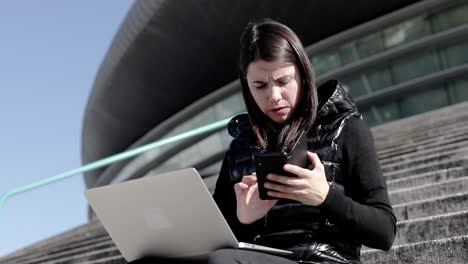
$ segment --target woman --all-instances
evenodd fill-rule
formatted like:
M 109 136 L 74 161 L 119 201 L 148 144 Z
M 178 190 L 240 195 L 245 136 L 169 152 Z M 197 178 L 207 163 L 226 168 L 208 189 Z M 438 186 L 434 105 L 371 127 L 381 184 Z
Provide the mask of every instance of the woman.
M 392 211 L 385 183 L 380 170 L 370 130 L 362 118 L 352 100 L 337 81 L 329 81 L 315 88 L 314 74 L 301 42 L 292 30 L 277 22 L 266 19 L 250 23 L 246 28 L 241 39 L 240 62 L 240 78 L 242 90 L 248 113 L 234 117 L 228 125 L 229 134 L 234 137 L 223 163 L 213 196 L 223 214 L 239 240 L 294 251 L 293 255 L 287 258 L 256 252 L 233 249 L 224 249 L 212 252 L 208 263 L 360 263 L 360 245 L 386 250 L 392 246 L 396 230 L 396 219 Z M 267 183 L 268 195 L 277 198 L 273 200 L 260 200 L 258 194 L 258 186 L 253 158 L 255 153 L 267 151 L 289 151 L 303 131 L 307 132 L 309 168 L 302 168 L 292 165 L 284 165 L 284 170 L 297 176 L 293 178 L 269 173 L 268 179 L 278 183 Z

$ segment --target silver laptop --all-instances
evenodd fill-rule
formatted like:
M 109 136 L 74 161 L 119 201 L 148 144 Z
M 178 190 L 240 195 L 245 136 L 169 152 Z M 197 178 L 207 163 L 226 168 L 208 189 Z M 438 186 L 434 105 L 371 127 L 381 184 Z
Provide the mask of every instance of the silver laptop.
M 291 251 L 238 242 L 197 171 L 193 168 L 189 168 L 115 184 L 87 190 L 85 195 L 94 211 L 125 259 L 129 262 L 143 257 L 154 256 L 181 258 L 203 258 L 213 251 L 220 248 L 242 248 L 280 255 L 290 255 Z

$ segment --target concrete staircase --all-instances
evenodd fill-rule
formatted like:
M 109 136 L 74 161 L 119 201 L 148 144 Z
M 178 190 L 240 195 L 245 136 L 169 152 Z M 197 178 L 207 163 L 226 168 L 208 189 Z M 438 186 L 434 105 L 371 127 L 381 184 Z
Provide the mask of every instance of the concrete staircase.
M 387 181 L 387 185 L 391 202 L 398 220 L 396 237 L 393 248 L 386 252 L 378 250 L 363 248 L 362 253 L 362 263 L 468 263 L 468 103 L 463 103 L 373 128 L 373 132 L 383 174 Z
M 468 102 L 467 102 L 380 126 L 373 129 L 377 150 L 393 207 L 398 220 L 398 229 L 393 248 L 386 252 L 363 247 L 362 258 L 363 263 L 468 263 Z M 46 263 L 126 263 L 98 219 L 78 227 L 0 258 L 1 264 L 19 263 L 23 264 Z M 210 190 L 214 188 L 215 178 L 205 180 Z

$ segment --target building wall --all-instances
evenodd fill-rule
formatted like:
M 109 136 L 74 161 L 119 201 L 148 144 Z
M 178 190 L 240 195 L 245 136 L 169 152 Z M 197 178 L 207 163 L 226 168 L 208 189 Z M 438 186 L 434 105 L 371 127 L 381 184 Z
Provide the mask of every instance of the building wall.
M 468 3 L 455 6 L 440 10 L 425 10 L 418 15 L 364 36 L 340 44 L 313 56 L 311 61 L 319 77 L 324 74 L 359 62 L 366 59 L 371 60 L 383 53 L 403 48 L 419 41 L 429 40 L 453 30 L 466 28 L 468 21 Z M 439 42 L 429 47 L 422 46 L 390 60 L 384 60 L 358 71 L 336 76 L 346 86 L 353 97 L 357 98 L 375 93 L 392 86 L 418 78 L 438 73 L 445 70 L 468 63 L 468 34 L 457 38 Z M 411 92 L 387 101 L 383 104 L 378 104 L 360 109 L 363 113 L 368 123 L 372 126 L 417 114 L 463 101 L 468 98 L 467 76 L 459 76 L 449 81 L 431 86 L 417 92 Z

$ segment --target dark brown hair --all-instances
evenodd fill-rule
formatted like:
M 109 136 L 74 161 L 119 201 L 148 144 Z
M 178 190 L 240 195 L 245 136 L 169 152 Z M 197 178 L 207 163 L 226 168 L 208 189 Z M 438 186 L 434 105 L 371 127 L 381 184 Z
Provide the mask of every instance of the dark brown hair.
M 268 19 L 264 19 L 251 22 L 245 28 L 241 38 L 240 58 L 239 65 L 239 75 L 244 99 L 249 115 L 250 121 L 258 143 L 262 150 L 273 149 L 284 151 L 289 151 L 291 147 L 298 138 L 302 131 L 310 129 L 315 121 L 318 102 L 313 70 L 302 44 L 297 35 L 288 27 L 278 22 Z M 262 112 L 256 103 L 249 89 L 246 77 L 247 73 L 247 69 L 250 63 L 257 60 L 261 60 L 269 62 L 281 62 L 292 63 L 298 67 L 302 81 L 302 89 L 297 107 L 279 133 L 276 142 L 277 146 L 270 146 L 274 141 L 268 138 L 268 130 L 278 126 Z

